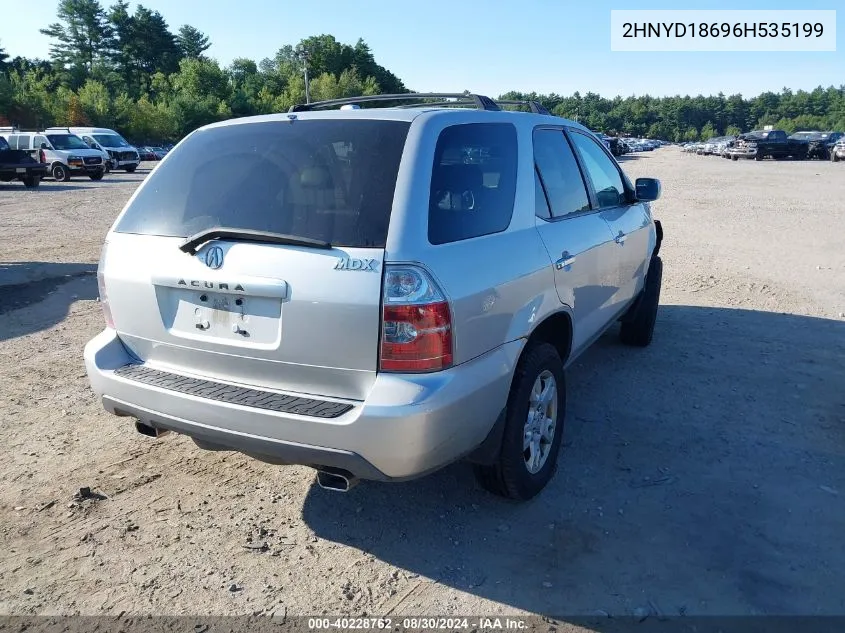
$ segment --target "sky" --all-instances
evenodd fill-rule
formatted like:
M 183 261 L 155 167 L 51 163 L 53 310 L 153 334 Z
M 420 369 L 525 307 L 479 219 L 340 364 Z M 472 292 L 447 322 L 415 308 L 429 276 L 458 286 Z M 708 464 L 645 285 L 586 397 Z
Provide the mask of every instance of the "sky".
M 611 52 L 610 47 L 610 9 L 676 9 L 678 0 L 633 0 L 609 2 L 605 0 L 428 0 L 419 3 L 400 0 L 238 0 L 234 3 L 217 0 L 144 0 L 144 6 L 161 12 L 174 32 L 186 22 L 205 32 L 213 43 L 207 54 L 225 65 L 238 56 L 261 61 L 286 44 L 293 44 L 310 35 L 332 34 L 341 42 L 354 44 L 360 36 L 369 44 L 377 62 L 397 74 L 412 91 L 461 92 L 465 90 L 495 96 L 510 90 L 567 95 L 591 91 L 606 96 L 740 93 L 747 97 L 788 87 L 794 90 L 845 84 L 845 13 L 841 0 L 747 0 L 741 3 L 714 0 L 681 6 L 688 9 L 837 9 L 837 52 Z M 42 0 L 37 11 L 20 11 L 20 0 L 0 0 L 0 15 L 14 15 L 14 28 L 0 29 L 0 43 L 10 56 L 49 57 L 49 39 L 38 31 L 55 20 L 55 0 Z

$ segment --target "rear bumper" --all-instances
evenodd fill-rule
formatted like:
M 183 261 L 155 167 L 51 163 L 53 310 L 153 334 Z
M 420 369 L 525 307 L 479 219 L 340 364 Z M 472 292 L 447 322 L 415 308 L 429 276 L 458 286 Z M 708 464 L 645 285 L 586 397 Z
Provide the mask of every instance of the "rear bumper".
M 0 178 L 7 180 L 11 180 L 34 176 L 42 177 L 46 175 L 48 169 L 47 165 L 42 164 L 36 165 L 26 164 L 22 165 L 12 164 L 4 164 L 0 166 Z M 18 171 L 22 169 L 24 171 Z
M 85 348 L 85 362 L 92 389 L 100 396 L 106 410 L 117 415 L 128 415 L 154 427 L 185 434 L 218 448 L 237 450 L 271 462 L 343 469 L 363 479 L 402 480 L 425 475 L 469 454 L 485 440 L 506 403 L 512 376 L 523 342 L 517 340 L 474 360 L 442 372 L 417 375 L 379 374 L 365 401 L 347 401 L 353 407 L 341 416 L 329 419 L 279 412 L 199 397 L 146 384 L 116 375 L 114 370 L 135 362 L 113 330 L 108 329 L 90 341 Z

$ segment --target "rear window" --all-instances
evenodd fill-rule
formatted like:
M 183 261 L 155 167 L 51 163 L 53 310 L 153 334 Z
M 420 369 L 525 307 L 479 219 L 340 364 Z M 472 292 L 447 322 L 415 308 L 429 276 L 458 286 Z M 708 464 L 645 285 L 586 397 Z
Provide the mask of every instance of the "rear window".
M 340 247 L 385 247 L 399 164 L 410 124 L 406 122 L 371 120 L 303 120 L 235 124 L 199 131 L 190 136 L 169 153 L 166 161 L 149 177 L 117 225 L 116 232 L 183 237 L 214 227 L 270 231 L 325 241 Z
M 435 150 L 430 192 L 428 236 L 431 244 L 443 244 L 503 231 L 510 225 L 515 197 L 517 169 L 517 137 L 514 125 L 503 123 L 458 124 L 445 128 L 440 134 Z
M 2 137 L 0 137 L 0 150 L 8 150 L 11 148 L 10 147 L 6 140 Z

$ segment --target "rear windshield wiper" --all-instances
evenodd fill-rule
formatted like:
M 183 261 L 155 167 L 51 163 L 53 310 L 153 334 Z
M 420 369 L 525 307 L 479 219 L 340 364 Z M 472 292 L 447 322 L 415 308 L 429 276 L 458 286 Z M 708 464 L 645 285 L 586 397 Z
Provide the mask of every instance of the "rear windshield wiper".
M 179 247 L 183 252 L 193 255 L 197 253 L 199 247 L 209 241 L 217 239 L 227 239 L 243 241 L 304 246 L 323 249 L 331 249 L 332 245 L 328 242 L 311 238 L 266 231 L 220 227 L 216 227 L 203 230 L 188 237 Z

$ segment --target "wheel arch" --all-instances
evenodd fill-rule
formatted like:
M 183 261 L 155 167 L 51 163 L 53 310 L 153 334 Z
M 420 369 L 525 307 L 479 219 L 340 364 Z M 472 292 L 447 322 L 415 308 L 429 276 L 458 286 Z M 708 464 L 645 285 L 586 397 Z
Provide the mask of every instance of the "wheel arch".
M 527 352 L 537 343 L 545 342 L 554 346 L 557 350 L 564 368 L 571 353 L 573 330 L 573 320 L 570 306 L 563 305 L 560 309 L 549 314 L 538 323 L 525 338 L 525 343 L 511 370 L 510 390 L 513 386 L 517 367 Z M 482 465 L 491 464 L 497 457 L 500 450 L 506 418 L 506 406 L 500 413 L 486 438 L 466 459 L 471 463 Z

